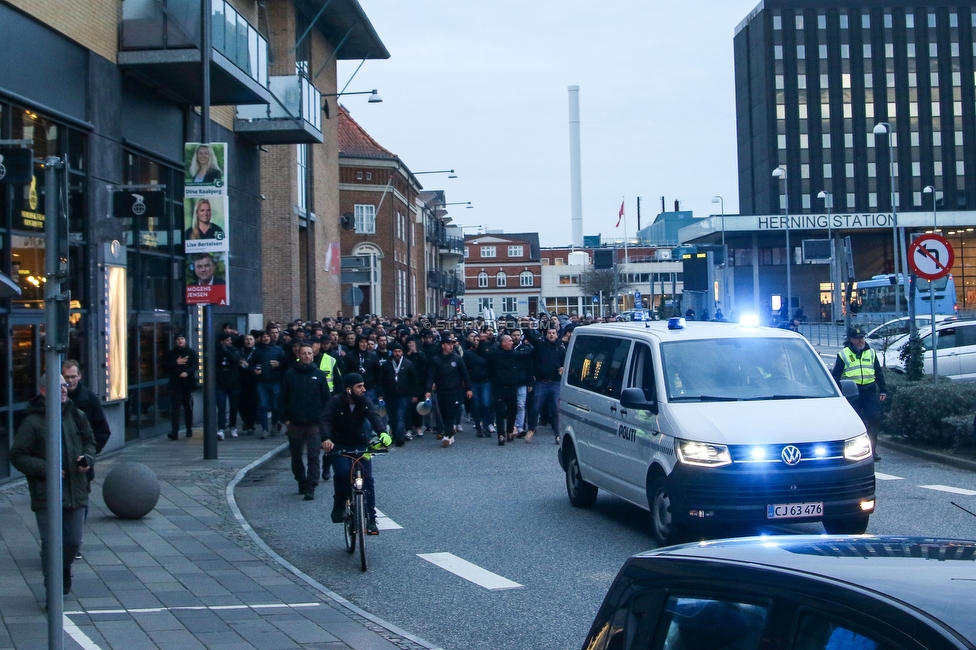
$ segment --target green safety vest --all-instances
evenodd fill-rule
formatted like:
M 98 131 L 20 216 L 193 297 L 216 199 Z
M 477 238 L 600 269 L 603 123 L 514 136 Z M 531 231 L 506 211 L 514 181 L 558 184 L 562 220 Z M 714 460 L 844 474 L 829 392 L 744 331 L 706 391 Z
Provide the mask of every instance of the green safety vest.
M 844 362 L 845 366 L 841 379 L 852 379 L 858 385 L 867 385 L 875 382 L 875 372 L 874 367 L 876 355 L 875 351 L 870 348 L 866 348 L 858 359 L 855 352 L 846 346 L 839 354 Z
M 326 375 L 330 392 L 334 392 L 334 369 L 336 364 L 336 360 L 332 356 L 325 352 L 320 362 L 320 368 Z

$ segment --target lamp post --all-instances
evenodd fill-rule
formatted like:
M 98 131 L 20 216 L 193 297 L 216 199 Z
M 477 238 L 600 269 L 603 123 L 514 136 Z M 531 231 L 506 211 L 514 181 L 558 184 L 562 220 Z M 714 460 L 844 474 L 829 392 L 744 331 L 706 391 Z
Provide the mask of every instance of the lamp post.
M 938 375 L 937 362 L 937 356 L 938 342 L 936 330 L 935 286 L 933 281 L 929 279 L 930 299 L 931 333 L 932 341 L 933 381 L 937 382 Z M 936 192 L 934 186 L 929 185 L 923 188 L 923 194 L 932 194 L 933 233 L 937 232 L 937 217 Z
M 376 89 L 368 91 L 357 91 L 333 93 L 326 93 L 321 95 L 323 102 L 322 108 L 326 113 L 327 118 L 329 114 L 328 103 L 324 98 L 333 97 L 337 98 L 341 96 L 352 95 L 370 95 L 367 103 L 382 103 L 383 100 Z
M 904 278 L 905 272 L 906 253 L 904 247 L 904 243 L 901 239 L 897 222 L 896 195 L 896 185 L 894 171 L 894 163 L 895 153 L 892 128 L 889 122 L 879 122 L 873 129 L 874 136 L 887 135 L 889 160 L 890 197 L 891 198 L 894 270 L 896 279 L 895 304 L 895 316 L 900 315 L 900 301 L 902 288 L 898 284 L 899 274 Z M 901 263 L 901 269 L 899 265 L 899 256 Z
M 830 242 L 830 275 L 831 293 L 833 305 L 831 317 L 831 321 L 836 321 L 837 316 L 833 311 L 842 307 L 840 295 L 840 288 L 839 275 L 835 268 L 836 264 L 835 245 L 832 232 L 831 216 L 832 202 L 832 194 L 824 190 L 818 193 L 818 198 L 824 200 L 825 208 L 827 216 L 827 222 L 828 238 Z
M 722 277 L 723 293 L 723 300 L 726 311 L 730 309 L 728 295 L 727 279 L 728 257 L 725 236 L 725 223 L 724 200 L 722 196 L 716 195 L 710 202 L 720 204 L 721 220 L 722 247 L 723 251 Z
M 786 219 L 786 266 L 787 288 L 787 300 L 786 305 L 788 318 L 792 315 L 791 292 L 791 260 L 792 254 L 790 240 L 788 196 L 787 172 L 785 166 L 779 166 L 771 172 L 773 177 L 783 181 L 784 195 L 784 208 Z
M 448 179 L 455 179 L 459 177 L 455 173 L 455 169 L 450 169 L 448 170 L 435 170 L 423 171 L 411 172 L 414 176 L 418 175 L 429 174 L 448 174 Z

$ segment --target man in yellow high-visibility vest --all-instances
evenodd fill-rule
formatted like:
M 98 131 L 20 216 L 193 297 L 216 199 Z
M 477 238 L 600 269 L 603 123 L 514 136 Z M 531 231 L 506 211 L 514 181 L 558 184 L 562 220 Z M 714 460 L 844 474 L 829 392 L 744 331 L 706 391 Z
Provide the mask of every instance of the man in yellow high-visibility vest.
M 343 392 L 343 386 L 342 375 L 339 366 L 337 355 L 333 350 L 333 344 L 331 338 L 327 337 L 321 341 L 321 358 L 319 362 L 319 369 L 323 371 L 327 378 L 329 390 L 333 396 Z M 326 455 L 322 461 L 322 480 L 326 481 L 330 480 L 332 475 L 331 458 Z
M 848 379 L 852 380 L 858 385 L 858 397 L 851 400 L 852 405 L 864 423 L 874 451 L 874 460 L 879 461 L 880 457 L 877 451 L 877 442 L 881 416 L 881 402 L 886 399 L 887 389 L 884 374 L 876 352 L 865 342 L 865 333 L 861 327 L 855 326 L 848 331 L 848 340 L 844 347 L 838 354 L 832 373 L 835 380 Z

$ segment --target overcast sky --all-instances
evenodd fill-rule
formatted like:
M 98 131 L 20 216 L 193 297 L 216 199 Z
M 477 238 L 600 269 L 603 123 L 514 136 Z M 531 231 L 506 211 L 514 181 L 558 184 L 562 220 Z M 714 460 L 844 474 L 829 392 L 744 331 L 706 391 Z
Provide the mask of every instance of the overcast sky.
M 349 85 L 348 91 L 378 89 L 384 103 L 367 104 L 365 95 L 342 98 L 353 117 L 382 145 L 397 155 L 413 171 L 455 168 L 458 179 L 436 174 L 418 177 L 426 189 L 445 189 L 448 202 L 471 201 L 475 208 L 450 207 L 455 223 L 513 231 L 539 231 L 543 247 L 571 244 L 568 103 L 567 86 L 580 86 L 583 218 L 585 235 L 623 236 L 624 227 L 614 228 L 622 199 L 626 199 L 627 233 L 632 236 L 637 227 L 637 196 L 641 197 L 643 226 L 659 212 L 663 195 L 669 211 L 676 200 L 698 217 L 720 212 L 712 197 L 722 195 L 727 215 L 738 211 L 732 39 L 736 28 L 759 0 L 605 0 L 599 3 L 574 0 L 359 0 L 392 57 L 387 60 L 367 61 Z M 339 62 L 338 82 L 340 89 L 354 72 L 358 62 Z

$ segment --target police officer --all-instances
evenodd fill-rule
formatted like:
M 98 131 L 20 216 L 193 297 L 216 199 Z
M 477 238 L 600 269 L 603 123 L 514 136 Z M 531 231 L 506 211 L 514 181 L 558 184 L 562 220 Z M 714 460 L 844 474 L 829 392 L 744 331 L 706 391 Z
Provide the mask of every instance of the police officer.
M 866 344 L 864 330 L 857 325 L 848 331 L 848 341 L 839 353 L 832 372 L 833 377 L 838 382 L 842 379 L 851 379 L 858 385 L 858 396 L 851 403 L 865 424 L 874 452 L 874 460 L 879 462 L 880 456 L 877 451 L 878 430 L 881 416 L 881 402 L 886 399 L 887 390 L 885 378 L 876 352 Z

